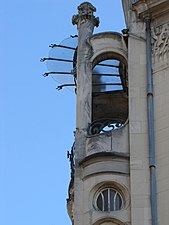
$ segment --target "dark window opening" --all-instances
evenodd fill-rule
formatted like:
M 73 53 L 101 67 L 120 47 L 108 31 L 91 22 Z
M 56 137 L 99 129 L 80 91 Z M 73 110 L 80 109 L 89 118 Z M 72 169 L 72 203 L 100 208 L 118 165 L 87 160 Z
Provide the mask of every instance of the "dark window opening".
M 102 60 L 100 61 L 94 66 L 92 74 L 92 114 L 91 125 L 89 126 L 88 133 L 90 135 L 98 134 L 110 131 L 121 128 L 125 123 L 128 117 L 128 81 L 127 66 L 124 59 L 123 61 L 120 56 L 116 58 L 109 58 L 107 59 L 101 56 Z

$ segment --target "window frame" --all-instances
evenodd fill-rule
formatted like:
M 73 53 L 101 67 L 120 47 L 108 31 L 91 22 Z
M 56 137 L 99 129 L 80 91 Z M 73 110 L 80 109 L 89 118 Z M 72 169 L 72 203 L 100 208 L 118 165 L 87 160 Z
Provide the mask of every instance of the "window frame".
M 124 207 L 124 198 L 122 194 L 120 193 L 121 192 L 114 187 L 108 186 L 106 187 L 105 187 L 99 190 L 96 194 L 94 200 L 94 205 L 96 210 L 102 212 L 108 213 L 112 212 L 121 211 Z M 104 190 L 105 192 L 107 189 L 108 199 L 107 206 L 108 210 L 106 210 L 104 209 L 105 205 L 105 198 L 103 194 Z M 113 200 L 113 210 L 111 210 L 111 204 L 112 206 L 111 202 L 110 193 L 111 190 L 115 192 Z M 117 210 L 116 200 L 117 196 L 119 196 L 121 201 L 121 207 L 118 209 Z M 97 202 L 100 195 L 101 195 L 102 203 L 102 210 L 98 207 L 98 203 Z

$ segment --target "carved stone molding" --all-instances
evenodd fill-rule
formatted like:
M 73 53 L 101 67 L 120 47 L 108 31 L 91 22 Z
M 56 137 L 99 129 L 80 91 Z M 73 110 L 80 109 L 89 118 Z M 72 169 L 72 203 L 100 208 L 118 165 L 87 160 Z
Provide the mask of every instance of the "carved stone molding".
M 152 50 L 153 56 L 159 58 L 157 59 L 162 59 L 167 56 L 169 55 L 169 23 L 157 27 L 153 27 L 152 30 Z
M 147 17 L 147 16 L 151 16 L 151 18 L 155 18 L 160 16 L 165 13 L 168 13 L 169 11 L 169 7 L 168 0 L 132 0 L 132 7 L 137 13 L 138 17 L 143 19 Z

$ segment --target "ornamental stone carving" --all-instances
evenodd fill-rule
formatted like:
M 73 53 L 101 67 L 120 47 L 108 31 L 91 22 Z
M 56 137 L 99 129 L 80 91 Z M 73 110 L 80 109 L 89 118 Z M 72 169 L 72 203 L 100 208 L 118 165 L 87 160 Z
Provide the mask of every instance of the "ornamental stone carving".
M 154 57 L 163 58 L 169 55 L 169 24 L 165 24 L 160 26 L 152 28 L 152 52 Z
M 94 16 L 93 13 L 96 12 L 96 8 L 90 3 L 89 2 L 85 2 L 81 4 L 78 7 L 78 15 L 74 15 L 72 18 L 72 21 L 73 25 L 80 23 L 79 25 L 83 23 L 86 23 L 88 19 L 89 20 L 93 21 L 94 25 L 94 26 L 98 27 L 99 25 L 99 18 Z
M 88 2 L 84 2 L 78 6 L 78 14 L 73 16 L 72 19 L 72 21 L 73 25 L 77 25 L 78 33 L 78 58 L 79 62 L 84 63 L 85 63 L 88 58 L 88 60 L 91 58 L 92 54 L 92 47 L 90 43 L 90 37 L 92 36 L 95 25 L 97 28 L 99 25 L 99 18 L 94 16 L 94 12 L 96 12 L 96 8 L 90 3 Z

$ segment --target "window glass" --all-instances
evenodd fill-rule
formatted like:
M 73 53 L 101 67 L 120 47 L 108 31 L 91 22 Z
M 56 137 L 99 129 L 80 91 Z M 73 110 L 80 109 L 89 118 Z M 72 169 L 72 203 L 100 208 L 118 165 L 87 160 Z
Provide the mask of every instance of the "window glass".
M 100 211 L 103 211 L 103 204 L 104 200 L 103 195 L 104 194 L 100 193 L 97 199 L 97 206 Z
M 93 92 L 107 92 L 111 91 L 122 90 L 126 88 L 126 67 L 123 63 L 118 60 L 112 59 L 107 59 L 109 60 L 105 60 L 97 64 L 93 69 L 92 84 L 93 82 Z
M 103 192 L 104 202 L 104 210 L 103 208 L 104 211 L 108 211 L 108 190 L 104 190 Z

